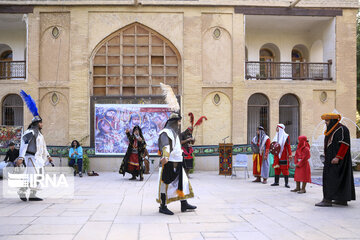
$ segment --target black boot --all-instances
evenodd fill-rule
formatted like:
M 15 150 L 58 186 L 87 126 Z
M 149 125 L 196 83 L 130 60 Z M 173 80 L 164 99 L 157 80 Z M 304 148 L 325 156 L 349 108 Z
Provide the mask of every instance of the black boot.
M 36 191 L 31 191 L 29 198 L 29 201 L 42 201 L 44 200 L 36 196 Z
M 284 176 L 285 182 L 285 186 L 286 188 L 290 188 L 290 186 L 288 184 L 289 176 Z
M 188 204 L 186 200 L 182 200 L 181 203 L 181 212 L 186 212 L 186 210 L 193 210 L 197 208 L 198 207 Z
M 320 207 L 332 207 L 332 201 L 330 200 L 324 199 L 320 202 L 315 204 L 315 206 Z
M 140 175 L 140 181 L 143 181 L 144 180 L 143 176 L 143 172 L 141 170 Z
M 167 208 L 166 203 L 166 195 L 163 193 L 161 193 L 161 204 L 159 208 L 159 212 L 167 215 L 173 215 L 174 213 Z
M 275 181 L 272 185 L 271 183 L 271 186 L 279 186 L 279 178 L 280 176 L 279 175 L 275 175 Z
M 336 200 L 332 201 L 332 203 L 337 205 L 348 206 L 348 205 L 347 201 L 343 201 Z
M 131 180 L 136 180 L 136 176 L 133 174 L 132 173 L 132 178 L 128 179 Z

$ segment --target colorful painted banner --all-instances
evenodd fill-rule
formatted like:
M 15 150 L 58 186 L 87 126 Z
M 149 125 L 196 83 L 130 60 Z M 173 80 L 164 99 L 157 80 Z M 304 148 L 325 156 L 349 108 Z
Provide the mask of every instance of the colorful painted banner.
M 147 149 L 150 154 L 156 154 L 158 151 L 158 133 L 164 126 L 170 114 L 169 110 L 166 105 L 160 104 L 95 104 L 95 154 L 100 155 L 118 155 L 126 153 L 128 146 L 128 140 L 125 132 L 128 128 L 131 132 L 135 125 L 139 125 L 141 129 L 147 145 Z
M 0 125 L 0 148 L 8 148 L 8 146 L 10 142 L 14 142 L 16 148 L 20 148 L 20 144 L 22 132 L 22 127 L 20 126 L 12 126 Z

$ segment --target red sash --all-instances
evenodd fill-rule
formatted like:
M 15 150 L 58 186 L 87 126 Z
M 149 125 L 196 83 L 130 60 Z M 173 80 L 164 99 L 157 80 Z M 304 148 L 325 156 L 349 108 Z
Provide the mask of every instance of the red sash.
M 192 147 L 189 148 L 189 151 L 187 151 L 185 147 L 182 147 L 182 151 L 183 150 L 185 156 L 183 157 L 186 159 L 192 159 L 193 158 L 192 153 L 194 152 Z

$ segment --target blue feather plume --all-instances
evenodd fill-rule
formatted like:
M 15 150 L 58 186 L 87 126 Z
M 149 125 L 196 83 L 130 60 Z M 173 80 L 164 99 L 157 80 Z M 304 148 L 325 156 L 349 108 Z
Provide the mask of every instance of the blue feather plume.
M 38 110 L 35 102 L 30 95 L 26 94 L 26 92 L 22 90 L 21 89 L 20 94 L 25 102 L 28 108 L 33 115 L 35 118 L 35 116 L 39 116 Z

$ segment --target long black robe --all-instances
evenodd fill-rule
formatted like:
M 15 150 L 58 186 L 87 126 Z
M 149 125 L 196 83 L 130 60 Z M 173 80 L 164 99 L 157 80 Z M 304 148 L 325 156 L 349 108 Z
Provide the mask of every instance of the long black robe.
M 127 172 L 136 176 L 137 176 L 141 173 L 137 171 L 132 172 L 128 170 L 128 165 L 133 148 L 134 140 L 135 142 L 135 137 L 134 135 L 130 135 L 130 133 L 126 133 L 127 137 L 128 137 L 129 143 L 127 151 L 124 157 L 119 170 L 119 173 L 125 175 L 126 171 Z M 144 141 L 138 141 L 138 159 L 140 166 L 140 171 L 142 171 L 142 163 L 145 150 L 146 146 L 146 143 L 141 133 L 140 135 L 143 140 Z
M 335 130 L 330 135 L 325 137 L 324 148 L 325 155 L 325 159 L 323 173 L 323 191 L 324 199 L 328 200 L 332 200 L 345 201 L 355 200 L 355 195 L 354 180 L 353 175 L 351 154 L 350 137 L 349 131 L 347 127 L 339 123 Z M 336 157 L 339 151 L 339 149 L 342 143 L 348 145 L 349 147 L 347 151 L 343 160 L 339 160 L 339 164 L 331 164 L 332 159 Z

